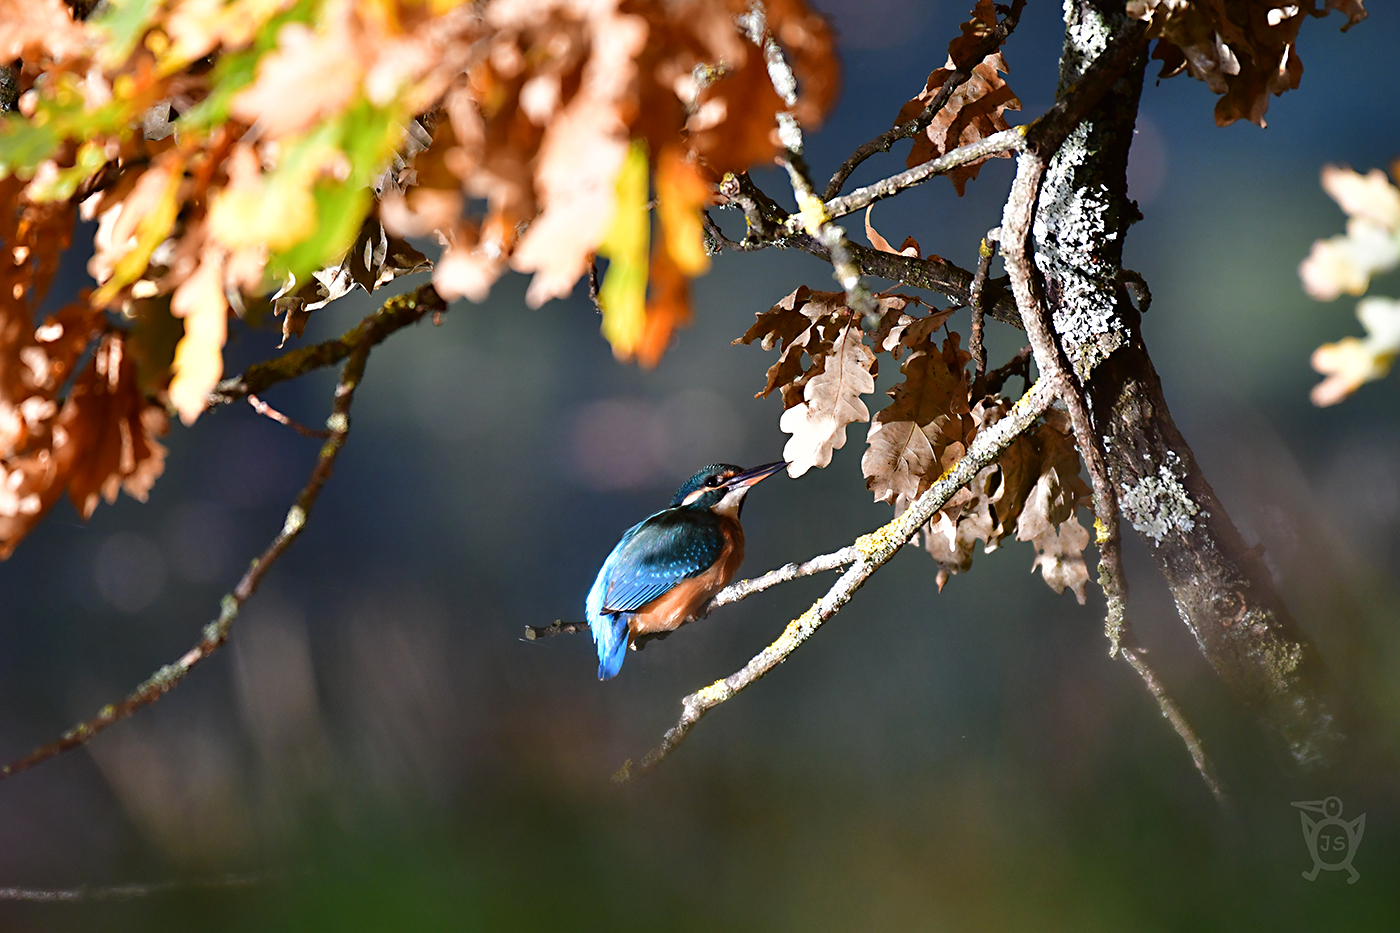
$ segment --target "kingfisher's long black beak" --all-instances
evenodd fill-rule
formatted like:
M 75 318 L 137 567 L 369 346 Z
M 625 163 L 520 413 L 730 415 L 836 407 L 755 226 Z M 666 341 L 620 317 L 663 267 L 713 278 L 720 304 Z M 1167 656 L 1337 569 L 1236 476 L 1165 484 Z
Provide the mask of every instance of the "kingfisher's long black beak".
M 749 487 L 785 468 L 788 464 L 784 460 L 773 463 L 765 464 L 742 472 L 732 477 L 725 482 L 725 487 L 733 489 Z

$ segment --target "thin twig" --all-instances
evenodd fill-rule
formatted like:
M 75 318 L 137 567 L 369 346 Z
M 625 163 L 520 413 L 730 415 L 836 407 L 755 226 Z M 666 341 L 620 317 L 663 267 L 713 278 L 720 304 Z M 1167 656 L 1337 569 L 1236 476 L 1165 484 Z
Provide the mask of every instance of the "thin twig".
M 624 782 L 652 770 L 672 752 L 708 711 L 732 698 L 776 667 L 842 608 L 871 575 L 889 560 L 951 497 L 997 457 L 1017 437 L 1033 424 L 1054 397 L 1048 380 L 1041 380 L 1016 402 L 1006 416 L 977 434 L 960 460 L 903 513 L 876 531 L 860 537 L 852 546 L 859 556 L 850 568 L 803 615 L 790 622 L 779 638 L 752 658 L 744 668 L 684 698 L 678 723 L 665 733 L 660 744 L 635 765 L 628 759 L 614 778 Z
M 779 584 L 848 566 L 860 558 L 860 553 L 856 547 L 848 546 L 828 554 L 820 555 L 803 562 L 792 562 L 756 577 L 735 582 L 725 587 L 697 612 L 696 617 L 702 618 L 719 608 L 734 603 Z
M 980 400 L 986 393 L 986 352 L 984 342 L 984 324 L 985 306 L 983 298 L 986 281 L 995 252 L 999 230 L 993 228 L 983 239 L 979 248 L 979 260 L 970 289 L 969 307 L 971 314 L 971 328 L 969 349 L 975 369 L 975 373 L 971 398 Z
M 232 625 L 242 606 L 253 593 L 267 572 L 300 534 L 345 442 L 350 427 L 349 410 L 373 343 L 363 340 L 352 349 L 335 390 L 331 413 L 326 423 L 329 434 L 307 482 L 287 514 L 282 528 L 264 552 L 255 559 L 233 590 L 222 598 L 219 618 L 204 627 L 201 640 L 174 663 L 162 667 L 123 700 L 106 706 L 93 718 L 79 724 L 56 740 L 37 748 L 29 754 L 0 769 L 0 779 L 7 778 L 87 742 L 109 726 L 157 700 L 177 685 L 194 666 L 214 653 L 227 641 Z
M 583 633 L 591 630 L 587 621 L 564 622 L 563 620 L 556 620 L 548 625 L 540 626 L 526 625 L 524 639 L 532 641 L 555 635 Z
M 789 563 L 757 577 L 734 582 L 728 585 L 695 613 L 694 619 L 703 618 L 720 607 L 734 603 L 782 583 L 847 566 L 859 558 L 859 553 L 852 545 L 831 553 L 817 556 L 806 561 Z M 587 621 L 569 622 L 557 621 L 546 626 L 526 626 L 525 639 L 534 640 L 559 634 L 573 634 L 590 631 Z
M 304 437 L 324 438 L 329 436 L 329 432 L 324 429 L 311 429 L 290 418 L 276 409 L 264 402 L 254 394 L 250 393 L 245 397 L 255 412 L 279 423 L 292 428 Z
M 759 251 L 766 248 L 771 244 L 763 242 L 734 241 L 727 237 L 707 211 L 702 210 L 701 214 L 703 227 L 718 247 L 739 252 Z
M 898 125 L 857 148 L 833 175 L 822 198 L 829 201 L 838 195 L 842 187 L 855 169 L 868 158 L 880 152 L 888 152 L 895 142 L 915 136 L 924 131 L 946 104 L 954 92 L 971 77 L 975 67 L 1001 47 L 1017 25 L 1026 0 L 1014 0 L 1010 9 L 997 25 L 967 57 L 958 63 L 935 96 L 915 119 Z
M 600 299 L 600 279 L 596 255 L 589 260 L 589 298 L 598 314 L 604 314 Z
M 1125 645 L 1120 649 L 1124 659 L 1137 672 L 1156 701 L 1161 712 L 1187 747 L 1197 771 L 1217 801 L 1223 805 L 1228 804 L 1228 798 L 1216 775 L 1199 738 L 1180 710 L 1159 682 L 1154 671 L 1142 657 L 1142 649 Z
M 938 175 L 945 174 L 959 167 L 999 153 L 1021 150 L 1025 142 L 1023 127 L 1014 127 L 990 135 L 952 150 L 939 157 L 854 191 L 847 195 L 825 200 L 826 212 L 833 217 L 843 216 L 863 209 L 879 200 L 889 197 Z
M 273 385 L 302 375 L 315 369 L 333 365 L 345 359 L 359 347 L 376 345 L 398 330 L 415 323 L 431 312 L 436 316 L 447 310 L 447 305 L 430 284 L 423 284 L 413 291 L 388 299 L 382 306 L 340 337 L 311 346 L 298 348 L 280 356 L 250 366 L 243 374 L 221 381 L 210 394 L 207 405 L 226 404 L 239 400 L 250 393 L 260 394 Z

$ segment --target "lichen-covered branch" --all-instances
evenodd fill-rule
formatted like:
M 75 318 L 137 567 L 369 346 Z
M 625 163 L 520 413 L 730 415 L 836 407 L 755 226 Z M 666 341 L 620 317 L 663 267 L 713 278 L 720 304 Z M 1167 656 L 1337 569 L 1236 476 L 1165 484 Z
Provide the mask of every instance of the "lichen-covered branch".
M 963 457 L 897 517 L 879 529 L 857 539 L 853 546 L 859 556 L 834 585 L 801 616 L 789 623 L 779 638 L 760 652 L 740 670 L 684 698 L 680 720 L 663 736 L 662 742 L 636 765 L 628 759 L 614 778 L 623 782 L 653 769 L 671 753 L 708 711 L 732 698 L 776 667 L 842 608 L 873 573 L 886 563 L 951 497 L 997 457 L 1015 438 L 1030 427 L 1054 398 L 1047 380 L 1040 380 L 1024 394 L 1004 417 L 976 435 Z
M 725 587 L 700 610 L 697 617 L 702 618 L 719 608 L 742 600 L 750 596 L 782 583 L 833 570 L 853 564 L 861 554 L 855 546 L 848 546 L 834 552 L 815 557 L 803 562 L 792 562 L 756 577 L 735 582 Z
M 777 113 L 778 134 L 785 151 L 779 160 L 787 172 L 800 211 L 787 233 L 802 229 L 827 250 L 835 278 L 846 293 L 847 305 L 861 315 L 874 314 L 875 302 L 862 283 L 860 269 L 851 259 L 848 240 L 843 228 L 835 224 L 815 191 L 803 152 L 804 144 L 802 128 L 791 110 Z M 756 1 L 738 21 L 746 30 L 751 41 L 762 49 L 773 89 L 789 108 L 796 106 L 797 79 L 780 46 L 768 32 L 763 4 Z
M 1000 234 L 999 228 L 989 231 L 979 246 L 979 260 L 970 289 L 969 304 L 971 323 L 968 350 L 974 366 L 974 377 L 972 395 L 973 400 L 983 397 L 986 391 L 987 361 L 984 339 L 985 317 L 985 286 Z
M 1181 616 L 1221 679 L 1281 736 L 1295 761 L 1305 766 L 1327 761 L 1341 739 L 1324 685 L 1320 658 L 1283 603 L 1260 556 L 1245 545 L 1172 420 L 1139 329 L 1140 315 L 1129 299 L 1122 267 L 1123 239 L 1137 213 L 1127 195 L 1126 168 L 1141 87 L 1141 62 L 1125 78 L 1109 83 L 1092 110 L 1070 120 L 1085 86 L 1103 78 L 1095 72 L 1115 44 L 1141 30 L 1112 0 L 1075 0 L 1067 5 L 1067 40 L 1062 60 L 1059 102 L 1031 131 L 1031 150 L 1060 135 L 1043 174 L 1034 221 L 1035 259 L 1056 338 L 1083 389 L 1124 519 L 1143 535 L 1172 592 Z
M 348 355 L 335 391 L 331 412 L 326 423 L 328 434 L 308 481 L 288 511 L 281 529 L 269 545 L 252 563 L 232 591 L 223 597 L 218 618 L 206 626 L 198 643 L 173 663 L 162 667 L 123 700 L 103 707 L 95 717 L 79 724 L 54 741 L 38 747 L 29 754 L 0 768 L 0 779 L 7 778 L 84 744 L 111 725 L 159 699 L 177 685 L 196 665 L 210 656 L 226 643 L 233 624 L 242 606 L 252 595 L 268 571 L 300 534 L 346 440 L 350 426 L 350 408 L 374 341 L 366 339 L 355 344 Z
M 1067 405 L 1076 441 L 1091 480 L 1097 545 L 1100 556 L 1098 581 L 1107 602 L 1105 629 L 1112 657 L 1121 654 L 1141 677 L 1160 710 L 1186 746 L 1198 773 L 1219 802 L 1225 803 L 1225 795 L 1200 740 L 1131 639 L 1127 613 L 1127 583 L 1122 564 L 1118 498 L 1108 474 L 1102 442 L 1094 430 L 1086 397 L 1053 330 L 1050 313 L 1044 302 L 1031 255 L 1031 230 L 1046 162 L 1046 155 L 1034 150 L 1021 154 L 1016 177 L 1006 204 L 1001 230 L 1002 250 L 1012 288 L 1040 371 Z

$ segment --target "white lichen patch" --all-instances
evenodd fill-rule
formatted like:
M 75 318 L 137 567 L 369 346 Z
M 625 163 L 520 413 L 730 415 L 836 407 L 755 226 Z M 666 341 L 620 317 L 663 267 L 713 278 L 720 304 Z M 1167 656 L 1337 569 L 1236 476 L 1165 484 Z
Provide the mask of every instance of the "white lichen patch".
M 1161 464 L 1157 475 L 1144 477 L 1140 482 L 1127 488 L 1120 499 L 1120 509 L 1136 531 L 1160 546 L 1163 537 L 1173 530 L 1187 532 L 1193 529 L 1200 510 L 1169 465 Z

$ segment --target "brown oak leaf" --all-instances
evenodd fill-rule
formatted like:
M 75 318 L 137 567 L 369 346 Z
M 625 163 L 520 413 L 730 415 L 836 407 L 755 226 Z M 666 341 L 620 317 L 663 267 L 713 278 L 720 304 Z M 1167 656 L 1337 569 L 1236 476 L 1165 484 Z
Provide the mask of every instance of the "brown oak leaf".
M 1082 553 L 1089 541 L 1089 532 L 1077 521 L 1077 508 L 1090 502 L 1090 490 L 1080 475 L 1080 459 L 1074 443 L 1068 414 L 1052 408 L 1046 413 L 1044 422 L 1037 426 L 1031 437 L 1039 452 L 1039 474 L 1028 496 L 1017 526 L 1017 540 L 1032 542 L 1038 552 L 1031 569 L 1039 567 L 1046 583 L 1058 593 L 1071 588 L 1080 604 L 1084 604 L 1088 570 Z
M 987 56 L 973 68 L 970 78 L 951 94 L 943 108 L 935 115 L 924 132 L 916 138 L 907 159 L 907 166 L 911 168 L 941 156 L 949 151 L 1009 128 L 1004 115 L 1006 110 L 1020 111 L 1021 103 L 1001 76 L 1009 70 L 1001 52 L 997 51 Z M 975 47 L 996 25 L 996 12 L 992 0 L 978 0 L 970 20 L 962 25 L 962 35 L 950 43 L 947 63 L 930 74 L 924 90 L 902 107 L 896 118 L 896 125 L 916 119 L 936 96 L 961 59 L 972 53 Z M 982 159 L 959 167 L 947 173 L 959 195 L 963 194 L 968 180 L 975 178 L 986 160 Z M 1010 158 L 1010 153 L 1000 153 L 992 157 Z
M 163 473 L 166 450 L 155 438 L 168 428 L 164 408 L 149 403 L 139 390 L 136 365 L 126 352 L 124 335 L 116 331 L 105 336 L 84 371 L 79 374 L 57 420 L 54 432 L 54 454 L 60 478 L 66 479 L 70 498 L 82 517 L 89 518 L 101 497 L 111 504 L 121 489 L 143 503 L 153 483 Z
M 768 310 L 758 313 L 756 321 L 743 336 L 732 342 L 747 345 L 758 339 L 763 350 L 771 350 L 781 345 L 779 360 L 768 370 L 765 385 L 754 397 L 766 397 L 776 389 L 781 390 L 785 410 L 801 402 L 803 386 L 815 371 L 820 371 L 819 362 L 829 350 L 834 334 L 839 331 L 841 318 L 849 314 L 843 292 L 815 292 L 801 285 Z M 810 361 L 804 365 L 804 354 Z
M 1161 40 L 1153 55 L 1164 62 L 1161 77 L 1168 77 L 1184 70 L 1204 82 L 1221 97 L 1215 108 L 1215 120 L 1220 127 L 1244 118 L 1264 127 L 1270 97 L 1298 87 L 1304 68 L 1296 50 L 1298 33 L 1305 18 L 1316 15 L 1315 4 L 1283 4 L 1268 0 L 1128 0 L 1127 15 L 1150 23 L 1148 37 Z M 1322 9 L 1341 11 L 1349 19 L 1344 30 L 1367 17 L 1361 0 L 1327 0 Z
M 801 400 L 784 411 L 779 423 L 781 430 L 792 435 L 784 449 L 784 459 L 789 462 L 788 474 L 796 479 L 813 467 L 824 467 L 830 463 L 833 451 L 845 445 L 847 424 L 869 421 L 869 411 L 861 396 L 874 391 L 875 384 L 871 369 L 875 361 L 874 354 L 864 340 L 859 324 L 854 315 L 850 315 L 832 339 L 830 350 L 821 357 L 820 366 L 804 383 Z
M 965 439 L 970 385 L 966 370 L 967 354 L 958 348 L 959 337 L 955 333 L 946 340 L 941 354 L 930 338 L 925 338 L 900 366 L 905 379 L 890 390 L 891 404 L 874 416 L 867 437 L 868 448 L 862 459 L 862 470 L 876 501 L 892 502 L 898 515 L 944 472 L 943 457 L 950 445 L 962 445 Z

